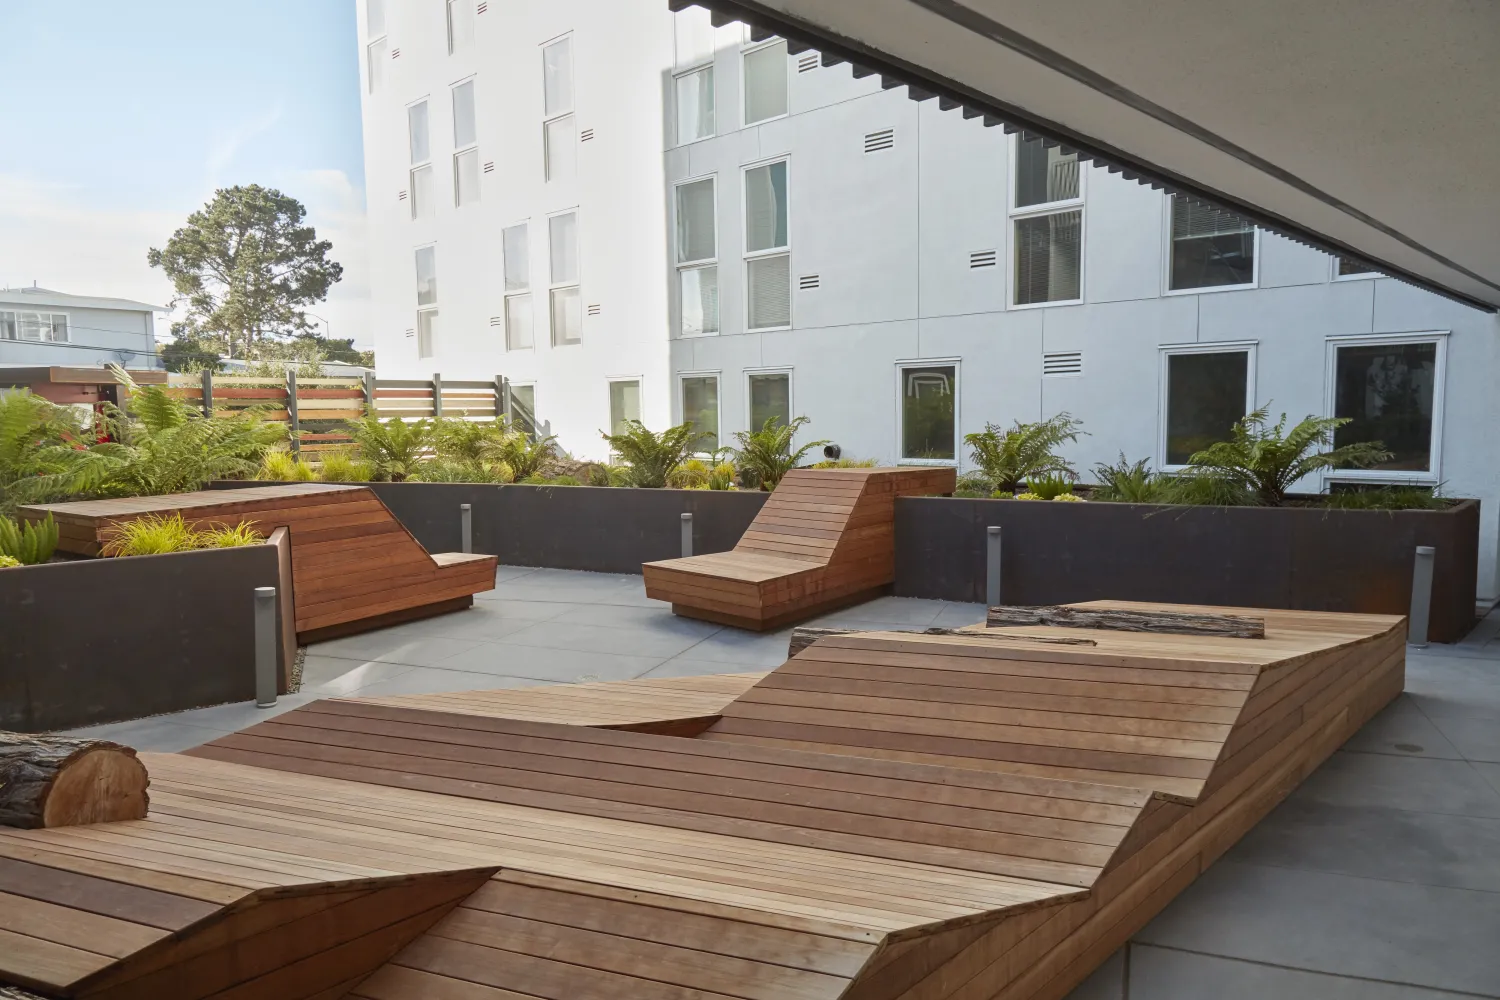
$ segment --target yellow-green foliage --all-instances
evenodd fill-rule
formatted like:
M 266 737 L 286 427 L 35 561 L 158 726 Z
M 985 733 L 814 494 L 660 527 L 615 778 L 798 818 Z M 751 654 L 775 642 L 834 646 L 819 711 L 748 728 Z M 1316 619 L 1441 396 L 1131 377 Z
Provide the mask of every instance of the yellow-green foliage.
M 876 459 L 859 459 L 847 457 L 842 457 L 838 459 L 827 459 L 814 463 L 811 468 L 818 469 L 841 468 L 869 468 L 878 467 L 879 463 Z
M 33 565 L 47 562 L 52 556 L 58 543 L 59 534 L 57 526 L 50 512 L 41 523 L 27 522 L 22 525 L 0 515 L 0 555 L 5 555 L 24 565 Z
M 1046 499 L 1037 493 L 1029 492 L 1018 492 L 1014 495 L 1014 499 L 1019 500 L 1042 500 Z
M 152 515 L 125 522 L 116 526 L 110 539 L 103 548 L 103 554 L 110 557 L 160 554 L 198 549 L 256 544 L 265 539 L 252 528 L 253 522 L 243 522 L 235 526 L 217 525 L 200 531 L 186 523 L 179 511 L 170 516 Z
M 263 457 L 257 477 L 264 480 L 311 482 L 317 478 L 317 472 L 312 465 L 299 457 L 294 457 L 290 452 L 282 450 L 273 450 L 266 453 Z
M 319 478 L 326 482 L 367 482 L 372 479 L 373 471 L 369 464 L 356 458 L 346 451 L 330 451 L 322 454 Z
M 1070 492 L 1066 492 L 1053 497 L 1053 501 L 1070 502 L 1085 502 L 1084 498 Z
M 730 490 L 737 489 L 735 482 L 736 470 L 732 462 L 722 462 L 711 464 L 701 459 L 694 458 L 683 462 L 668 477 L 668 485 L 674 488 L 687 489 Z
M 8 555 L 0 555 L 0 569 L 7 568 L 18 567 L 22 565 L 20 561 Z

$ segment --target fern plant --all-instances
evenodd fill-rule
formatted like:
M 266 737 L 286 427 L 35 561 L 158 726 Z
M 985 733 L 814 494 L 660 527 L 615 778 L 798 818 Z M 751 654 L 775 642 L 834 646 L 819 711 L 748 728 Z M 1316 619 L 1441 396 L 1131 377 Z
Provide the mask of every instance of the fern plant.
M 798 466 L 809 451 L 831 443 L 826 440 L 811 441 L 794 451 L 792 446 L 796 432 L 810 420 L 806 416 L 800 416 L 783 425 L 778 416 L 769 417 L 759 430 L 734 433 L 740 447 L 731 449 L 731 455 L 743 481 L 764 490 L 773 490 L 787 473 Z
M 540 475 L 544 469 L 560 457 L 560 450 L 553 435 L 540 436 L 535 439 L 517 430 L 509 429 L 498 442 L 484 446 L 483 453 L 487 459 L 500 461 L 509 468 L 514 479 L 518 481 Z
M 363 459 L 373 469 L 373 479 L 384 481 L 403 481 L 414 473 L 433 442 L 433 427 L 425 418 L 410 423 L 397 417 L 382 421 L 373 413 L 366 413 L 363 417 L 346 425 L 348 434 Z
M 1029 477 L 1027 483 L 1027 491 L 1045 500 L 1053 500 L 1065 495 L 1073 495 L 1073 480 L 1067 475 L 1050 475 Z
M 1148 458 L 1131 463 L 1121 454 L 1115 464 L 1101 463 L 1096 464 L 1094 474 L 1098 484 L 1091 495 L 1098 500 L 1132 503 L 1158 503 L 1169 502 L 1167 498 L 1171 485 L 1170 480 L 1151 470 Z
M 1281 505 L 1293 484 L 1308 474 L 1327 468 L 1367 468 L 1392 456 L 1380 442 L 1360 442 L 1325 451 L 1319 450 L 1331 444 L 1335 429 L 1349 422 L 1349 418 L 1306 417 L 1287 431 L 1285 412 L 1274 425 L 1270 424 L 1267 407 L 1260 407 L 1233 425 L 1230 440 L 1216 443 L 1190 457 L 1189 463 L 1195 470 L 1212 475 L 1243 490 L 1263 506 Z
M 973 461 L 981 470 L 993 489 L 1005 492 L 1015 492 L 1031 479 L 1054 475 L 1076 476 L 1073 466 L 1055 452 L 1061 445 L 1075 441 L 1082 434 L 1080 422 L 1064 412 L 1034 424 L 1017 421 L 1009 430 L 987 423 L 984 431 L 965 435 L 965 443 L 970 447 Z
M 0 554 L 15 559 L 20 565 L 34 565 L 47 562 L 55 552 L 59 538 L 59 529 L 52 516 L 49 512 L 43 521 L 19 523 L 0 515 Z
M 623 432 L 618 434 L 601 433 L 604 439 L 621 459 L 625 468 L 623 476 L 626 485 L 642 488 L 662 488 L 667 485 L 669 476 L 687 459 L 700 435 L 695 431 L 690 421 L 669 428 L 658 434 L 651 431 L 639 421 L 627 419 Z
M 118 460 L 91 450 L 92 438 L 72 408 L 58 406 L 28 391 L 0 392 L 0 514 L 10 513 L 19 504 L 54 502 L 94 491 L 118 466 Z

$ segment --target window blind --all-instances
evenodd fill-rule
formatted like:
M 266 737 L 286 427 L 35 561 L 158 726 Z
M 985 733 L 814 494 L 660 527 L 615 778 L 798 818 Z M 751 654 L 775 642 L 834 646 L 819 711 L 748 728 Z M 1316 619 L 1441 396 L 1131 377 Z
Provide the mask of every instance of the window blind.
M 1015 220 L 1015 304 L 1070 300 L 1080 298 L 1081 246 L 1081 212 L 1076 210 Z
M 677 115 L 677 143 L 686 143 L 713 135 L 715 131 L 715 103 L 713 69 L 709 67 L 677 78 L 675 84 Z
M 749 309 L 749 325 L 751 329 L 790 326 L 790 259 L 787 254 L 757 259 L 748 260 Z
M 677 218 L 678 262 L 683 263 L 711 259 L 716 256 L 715 211 L 715 183 L 713 179 L 705 179 L 677 187 Z
M 788 79 L 786 43 L 781 41 L 744 55 L 743 61 L 745 94 L 744 117 L 745 125 L 786 114 L 788 109 Z
M 783 161 L 751 169 L 745 172 L 746 198 L 746 250 L 752 252 L 783 247 L 788 244 L 787 163 Z
M 1255 227 L 1252 223 L 1240 216 L 1196 200 L 1174 195 L 1172 211 L 1172 234 L 1174 240 L 1196 239 L 1252 233 Z

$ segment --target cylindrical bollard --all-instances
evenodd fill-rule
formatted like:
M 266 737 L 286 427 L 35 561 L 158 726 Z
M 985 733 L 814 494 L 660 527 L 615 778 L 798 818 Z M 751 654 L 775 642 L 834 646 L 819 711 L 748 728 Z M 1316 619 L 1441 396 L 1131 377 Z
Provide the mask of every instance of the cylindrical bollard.
M 472 504 L 465 503 L 460 505 L 461 533 L 461 552 L 466 553 L 473 553 Z
M 256 587 L 254 593 L 255 679 L 256 701 L 258 707 L 266 708 L 276 706 L 278 694 L 277 674 L 276 609 L 277 589 L 273 587 Z
M 685 558 L 693 555 L 693 515 L 689 513 L 681 513 L 681 555 Z
M 1411 601 L 1409 616 L 1408 643 L 1418 647 L 1427 647 L 1435 555 L 1435 548 L 1431 546 L 1416 546 L 1415 553 Z
M 993 607 L 1001 604 L 1001 527 L 990 525 L 987 529 L 986 548 L 986 606 Z

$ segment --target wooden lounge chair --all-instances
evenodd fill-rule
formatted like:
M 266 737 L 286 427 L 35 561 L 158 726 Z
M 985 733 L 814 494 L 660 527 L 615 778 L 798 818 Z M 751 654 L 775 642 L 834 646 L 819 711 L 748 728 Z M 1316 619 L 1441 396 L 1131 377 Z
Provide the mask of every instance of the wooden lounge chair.
M 756 630 L 773 629 L 839 607 L 857 603 L 882 593 L 894 579 L 894 501 L 897 496 L 947 494 L 955 489 L 955 469 L 925 468 L 797 469 L 785 476 L 732 551 L 643 564 L 647 596 L 671 602 L 675 614 Z

